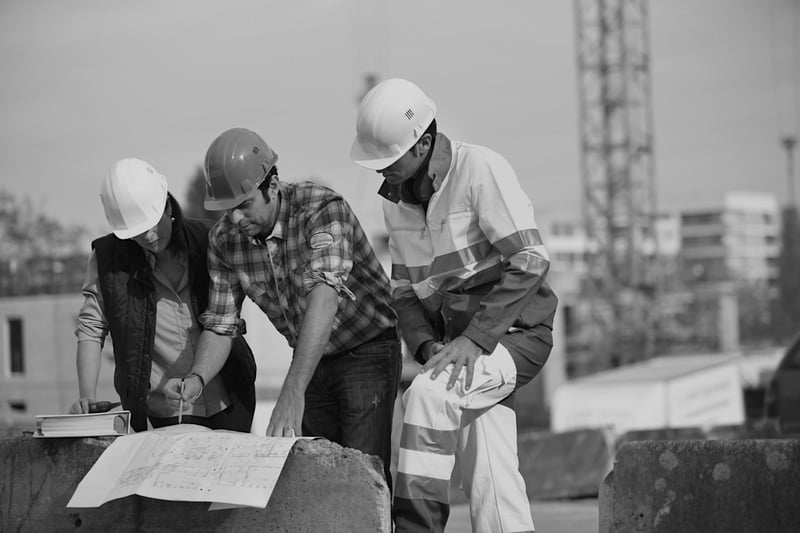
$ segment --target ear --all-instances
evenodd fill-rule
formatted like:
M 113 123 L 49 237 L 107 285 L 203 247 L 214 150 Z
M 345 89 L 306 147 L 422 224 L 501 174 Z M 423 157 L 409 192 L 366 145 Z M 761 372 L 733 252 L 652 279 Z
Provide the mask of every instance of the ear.
M 415 156 L 420 157 L 425 157 L 431 148 L 432 142 L 432 137 L 429 133 L 425 133 L 416 143 L 413 148 Z

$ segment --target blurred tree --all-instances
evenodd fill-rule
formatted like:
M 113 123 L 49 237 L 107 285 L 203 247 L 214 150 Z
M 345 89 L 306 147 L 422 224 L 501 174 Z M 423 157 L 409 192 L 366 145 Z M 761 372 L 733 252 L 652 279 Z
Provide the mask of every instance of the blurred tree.
M 202 167 L 198 166 L 193 177 L 191 178 L 187 192 L 185 201 L 181 205 L 186 217 L 202 220 L 211 225 L 218 220 L 224 211 L 209 211 L 204 208 L 205 188 L 205 184 L 204 171 Z
M 774 343 L 775 336 L 773 332 L 772 318 L 774 314 L 771 308 L 772 303 L 769 286 L 766 282 L 741 282 L 737 288 L 739 332 L 742 345 L 752 347 L 762 345 L 768 345 Z
M 29 198 L 19 200 L 6 191 L 0 189 L 0 295 L 14 295 L 79 291 L 83 279 L 88 253 L 86 243 L 88 239 L 88 229 L 78 225 L 66 226 L 37 212 Z

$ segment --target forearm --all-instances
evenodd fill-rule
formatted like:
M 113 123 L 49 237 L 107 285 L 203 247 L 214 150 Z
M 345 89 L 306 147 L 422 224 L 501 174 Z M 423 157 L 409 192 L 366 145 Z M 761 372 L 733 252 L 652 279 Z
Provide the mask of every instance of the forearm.
M 198 347 L 195 353 L 194 360 L 190 373 L 195 373 L 201 376 L 205 383 L 209 383 L 220 371 L 226 362 L 232 345 L 232 337 L 225 335 L 219 335 L 210 330 L 206 329 L 201 334 L 198 343 Z
M 392 305 L 398 316 L 398 323 L 403 337 L 410 352 L 417 361 L 424 362 L 423 347 L 428 341 L 438 341 L 441 337 L 435 326 L 429 321 L 428 314 L 416 296 L 410 288 L 405 291 L 396 290 L 393 296 L 394 298 Z
M 283 387 L 287 392 L 304 393 L 329 341 L 332 327 L 338 306 L 338 295 L 333 288 L 325 284 L 319 284 L 309 293 L 307 309 L 301 326 L 297 344 Z
M 101 355 L 102 345 L 98 342 L 87 340 L 77 342 L 77 352 L 76 359 L 79 394 L 79 398 L 95 398 L 101 363 Z
M 500 338 L 517 319 L 525 308 L 530 305 L 543 283 L 549 268 L 549 261 L 538 256 L 528 259 L 525 270 L 514 264 L 508 265 L 499 283 L 487 294 L 482 298 L 480 306 L 463 333 L 488 353 L 492 352 Z

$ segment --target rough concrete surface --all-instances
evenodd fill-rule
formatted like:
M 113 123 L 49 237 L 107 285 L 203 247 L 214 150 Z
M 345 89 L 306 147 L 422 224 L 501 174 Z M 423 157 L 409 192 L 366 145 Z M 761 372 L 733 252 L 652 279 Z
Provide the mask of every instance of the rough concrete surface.
M 200 532 L 347 532 L 391 532 L 390 497 L 378 459 L 321 439 L 297 442 L 289 456 L 266 509 L 244 508 L 208 511 L 208 503 L 163 501 L 134 495 L 112 501 L 94 509 L 69 509 L 65 507 L 81 479 L 109 444 L 109 439 L 37 439 L 26 436 L 0 438 L 0 471 L 4 480 L 0 492 L 0 532 L 45 532 L 68 531 L 99 532 L 164 532 L 171 531 Z
M 602 483 L 599 496 L 600 533 L 670 533 L 675 532 L 778 533 L 800 532 L 800 440 L 784 439 L 763 440 L 705 440 L 637 441 L 624 444 L 617 453 L 612 471 Z

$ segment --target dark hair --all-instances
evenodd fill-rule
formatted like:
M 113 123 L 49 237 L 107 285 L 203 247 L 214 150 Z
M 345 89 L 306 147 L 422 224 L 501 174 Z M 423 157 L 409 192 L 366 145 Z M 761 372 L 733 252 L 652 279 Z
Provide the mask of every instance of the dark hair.
M 436 119 L 434 118 L 431 123 L 424 132 L 423 135 L 426 134 L 430 134 L 432 137 L 432 141 L 436 141 L 435 140 L 437 133 L 437 126 Z
M 178 201 L 168 191 L 167 202 L 171 206 L 172 229 L 170 237 L 170 241 L 167 247 L 172 253 L 184 252 L 188 249 L 185 237 L 184 226 L 184 217 Z
M 261 192 L 264 199 L 266 203 L 270 203 L 270 198 L 268 192 L 269 186 L 273 177 L 278 177 L 278 166 L 274 165 L 269 171 L 265 178 L 258 187 Z

